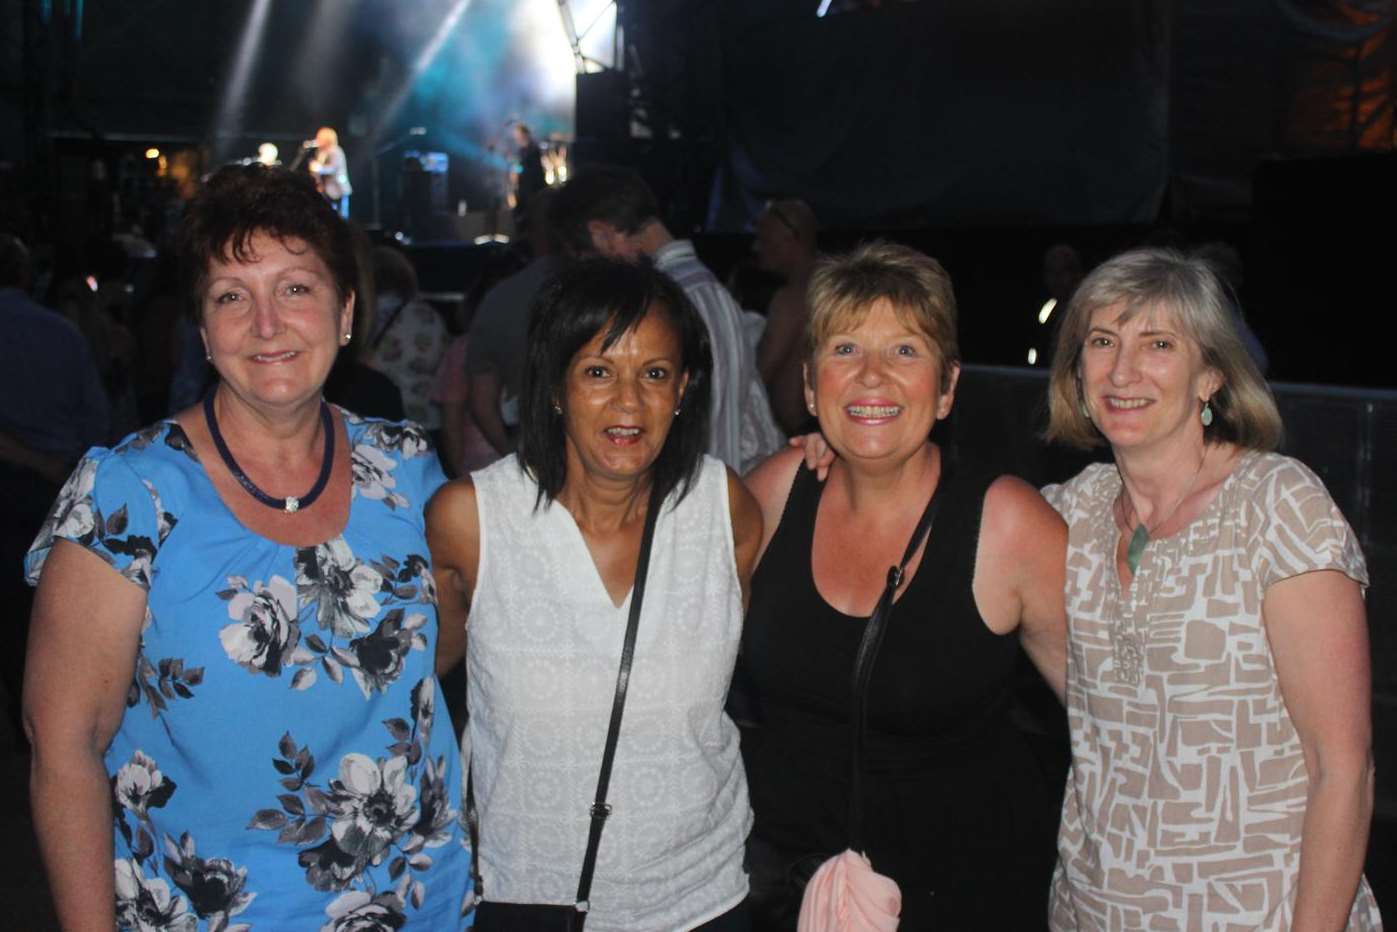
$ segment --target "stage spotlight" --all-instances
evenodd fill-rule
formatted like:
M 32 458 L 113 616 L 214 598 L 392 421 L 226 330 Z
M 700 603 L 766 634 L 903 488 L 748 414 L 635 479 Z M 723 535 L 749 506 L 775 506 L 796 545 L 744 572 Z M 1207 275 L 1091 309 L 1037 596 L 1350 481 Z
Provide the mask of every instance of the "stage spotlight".
M 1027 359 L 1028 365 L 1032 366 L 1037 364 L 1038 354 L 1036 348 L 1030 348 L 1028 352 Z
M 1041 324 L 1046 324 L 1055 309 L 1057 302 L 1055 298 L 1049 298 L 1043 304 L 1038 314 L 1038 322 Z
M 412 90 L 414 85 L 432 64 L 467 8 L 471 0 L 454 0 L 451 10 L 441 22 L 430 39 L 414 59 L 411 69 L 382 112 L 375 128 L 375 135 L 380 135 L 385 128 L 390 127 Z
M 160 158 L 161 154 L 160 150 L 154 147 L 146 148 L 144 155 L 147 160 L 156 160 Z
M 254 0 L 236 50 L 230 75 L 225 84 L 226 89 L 218 114 L 215 160 L 221 161 L 228 145 L 241 127 L 243 104 L 260 51 L 272 0 Z

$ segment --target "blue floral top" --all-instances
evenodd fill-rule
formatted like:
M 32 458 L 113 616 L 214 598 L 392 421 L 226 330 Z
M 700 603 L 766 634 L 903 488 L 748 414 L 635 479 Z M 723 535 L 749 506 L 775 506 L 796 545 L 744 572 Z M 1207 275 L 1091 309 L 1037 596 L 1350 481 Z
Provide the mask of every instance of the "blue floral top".
M 423 432 L 415 425 L 357 418 L 345 413 L 354 476 L 349 520 L 342 534 L 316 547 L 278 544 L 246 530 L 223 504 L 178 423 L 168 420 L 87 455 L 67 483 L 26 560 L 33 583 L 56 537 L 80 543 L 147 591 L 147 611 L 125 716 L 105 756 L 113 795 L 117 924 L 141 932 L 316 930 L 323 932 L 462 928 L 469 889 L 469 853 L 461 823 L 458 749 L 448 720 L 437 723 L 438 685 L 434 676 L 435 592 L 426 549 L 423 508 L 444 477 Z

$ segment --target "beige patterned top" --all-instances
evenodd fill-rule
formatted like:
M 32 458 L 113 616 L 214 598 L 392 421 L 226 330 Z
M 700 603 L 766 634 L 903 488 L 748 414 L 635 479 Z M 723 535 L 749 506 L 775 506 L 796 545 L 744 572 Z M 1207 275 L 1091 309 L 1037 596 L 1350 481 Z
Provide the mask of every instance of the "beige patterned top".
M 1100 463 L 1043 493 L 1070 525 L 1066 589 L 1070 635 L 1066 702 L 1074 751 L 1059 837 L 1059 859 L 1051 891 L 1050 920 L 1052 930 L 1169 930 L 1215 932 L 1290 929 L 1308 781 L 1300 742 L 1282 698 L 1261 616 L 1263 593 L 1277 581 L 1318 569 L 1336 569 L 1366 586 L 1367 572 L 1355 535 L 1317 477 L 1298 461 L 1272 453 L 1245 453 L 1203 514 L 1179 534 L 1150 542 L 1130 587 L 1123 591 L 1113 560 L 1119 539 L 1111 508 L 1121 484 L 1116 467 Z M 1381 930 L 1381 919 L 1365 879 L 1351 911 L 1348 930 Z

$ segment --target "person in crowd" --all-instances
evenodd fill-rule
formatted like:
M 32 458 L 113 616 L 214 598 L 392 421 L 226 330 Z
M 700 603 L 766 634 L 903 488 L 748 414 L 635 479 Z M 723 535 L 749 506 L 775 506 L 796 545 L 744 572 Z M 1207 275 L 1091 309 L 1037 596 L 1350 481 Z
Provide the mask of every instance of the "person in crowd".
M 452 340 L 443 356 L 434 380 L 430 398 L 442 410 L 442 427 L 441 456 L 449 475 L 453 477 L 464 475 L 488 465 L 501 457 L 479 429 L 470 410 L 470 384 L 466 369 L 466 359 L 469 347 L 468 334 L 461 334 Z
M 203 930 L 238 928 L 460 929 L 469 882 L 469 855 L 459 823 L 458 748 L 449 724 L 437 721 L 438 688 L 432 669 L 436 627 L 422 508 L 443 479 L 425 434 L 415 425 L 363 419 L 324 403 L 320 387 L 352 329 L 356 268 L 349 230 L 303 173 L 234 165 L 213 174 L 183 220 L 181 252 L 197 327 L 218 380 L 202 404 L 86 455 L 63 488 L 27 559 L 37 589 L 25 687 L 25 720 L 33 751 L 31 790 L 35 827 L 63 928 Z
M 742 665 L 758 722 L 743 740 L 754 810 L 753 895 L 770 929 L 793 928 L 800 866 L 840 851 L 848 844 L 851 676 L 867 620 L 933 494 L 941 501 L 929 534 L 907 566 L 868 688 L 863 803 L 865 848 L 874 870 L 897 881 L 902 893 L 902 929 L 1033 929 L 1043 925 L 1058 799 L 1009 713 L 1021 645 L 1060 698 L 1065 680 L 1065 635 L 1062 596 L 1066 527 L 1035 489 L 1020 480 L 949 461 L 929 434 L 951 411 L 959 372 L 956 304 L 950 279 L 937 261 L 901 245 L 874 243 L 820 261 L 811 277 L 805 353 L 805 400 L 835 458 L 824 481 L 801 467 L 801 450 L 782 451 L 753 472 L 746 481 L 762 508 L 766 531 L 743 639 Z
M 441 428 L 441 409 L 430 397 L 434 379 L 451 337 L 440 313 L 419 295 L 418 280 L 412 264 L 400 250 L 389 246 L 373 247 L 372 258 L 376 297 L 366 348 L 360 355 L 360 361 L 388 376 L 398 386 L 406 416 L 430 431 Z
M 531 307 L 540 290 L 563 266 L 549 215 L 552 189 L 544 189 L 531 199 L 528 209 L 527 239 L 532 257 L 525 267 L 496 283 L 482 298 L 471 327 L 465 362 L 468 384 L 468 404 L 475 426 L 500 457 L 512 452 L 519 423 L 519 404 Z
M 654 193 L 638 174 L 624 169 L 599 168 L 577 173 L 558 191 L 550 214 L 566 249 L 577 255 L 600 255 L 637 263 L 645 258 L 678 283 L 703 319 L 713 348 L 714 365 L 712 418 L 707 452 L 740 472 L 747 471 L 781 446 L 785 438 L 776 424 L 745 333 L 741 311 L 723 286 L 698 258 L 690 241 L 675 239 L 660 218 Z
M 59 314 L 38 304 L 29 296 L 33 267 L 29 248 L 16 236 L 0 233 L 0 394 L 6 401 L 0 408 L 0 598 L 11 616 L 5 632 L 0 678 L 8 695 L 9 716 L 19 735 L 19 709 L 31 593 L 20 569 L 23 558 L 65 476 L 87 447 L 106 440 L 109 426 L 109 402 L 87 341 L 75 325 Z
M 768 202 L 755 225 L 754 250 L 761 266 L 784 280 L 767 307 L 765 329 L 757 350 L 757 364 L 779 424 L 789 434 L 804 433 L 810 418 L 804 405 L 803 344 L 807 317 L 806 294 L 810 277 L 817 259 L 817 225 L 814 213 L 806 203 L 797 198 Z
M 1249 355 L 1260 373 L 1265 376 L 1269 368 L 1269 358 L 1262 343 L 1250 326 L 1242 300 L 1245 292 L 1245 267 L 1239 250 L 1230 243 L 1223 241 L 1209 241 L 1197 247 L 1196 254 L 1207 261 L 1225 284 L 1238 333 Z
M 323 126 L 318 129 L 314 140 L 315 156 L 307 165 L 321 193 L 332 205 L 340 216 L 347 219 L 349 215 L 349 198 L 352 192 L 346 157 L 343 150 L 339 145 L 337 131 L 330 126 Z
M 510 174 L 510 183 L 514 216 L 527 224 L 533 199 L 548 187 L 542 156 L 542 151 L 529 126 L 522 122 L 515 122 L 512 128 L 515 152 Z
M 1283 427 L 1271 394 L 1241 341 L 1221 282 L 1205 261 L 1166 249 L 1142 249 L 1118 255 L 1086 275 L 1063 316 L 1050 382 L 1050 438 L 1088 448 L 1107 443 L 1115 463 L 1096 464 L 1044 493 L 1069 523 L 1067 598 L 1070 652 L 1066 700 L 1071 728 L 1072 762 L 1058 842 L 1059 860 L 1051 890 L 1051 928 L 1062 931 L 1153 927 L 1280 930 L 1381 928 L 1375 901 L 1361 874 L 1373 804 L 1369 648 L 1362 593 L 1368 574 L 1354 533 L 1316 476 L 1301 463 L 1274 452 Z
M 55 456 L 60 464 L 74 464 L 86 448 L 107 438 L 109 406 L 91 350 L 79 328 L 63 316 L 38 304 L 29 295 L 32 271 L 30 252 L 22 240 L 9 234 L 0 234 L 0 382 L 6 402 L 0 409 L 0 431 L 39 454 Z
M 386 374 L 362 361 L 368 354 L 372 336 L 377 323 L 376 314 L 356 313 L 348 341 L 337 356 L 322 388 L 322 395 L 326 401 L 364 417 L 398 421 L 406 418 L 402 393 L 395 381 Z M 353 240 L 355 261 L 358 270 L 355 291 L 355 306 L 362 309 L 378 307 L 373 243 L 362 229 L 351 222 L 349 226 Z
M 588 930 L 746 929 L 743 849 L 751 819 L 736 727 L 722 710 L 740 638 L 745 591 L 761 536 L 761 513 L 734 473 L 703 453 L 706 442 L 711 356 L 704 324 L 676 284 L 650 267 L 594 258 L 574 264 L 543 291 L 532 315 L 518 453 L 444 487 L 428 508 L 428 528 L 442 620 L 437 669 L 450 670 L 467 646 L 470 767 L 479 826 L 478 853 L 484 900 L 511 903 L 572 904 L 579 878 L 645 519 L 652 502 L 660 502 L 623 720 L 608 797 L 612 810 L 602 836 L 587 918 Z

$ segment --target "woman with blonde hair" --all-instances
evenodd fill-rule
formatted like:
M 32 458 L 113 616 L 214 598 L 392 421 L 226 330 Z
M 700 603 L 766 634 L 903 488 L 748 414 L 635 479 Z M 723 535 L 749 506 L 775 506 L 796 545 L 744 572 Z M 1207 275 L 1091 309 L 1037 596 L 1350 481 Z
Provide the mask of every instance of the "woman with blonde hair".
M 1197 929 L 1380 929 L 1378 910 L 1361 872 L 1373 802 L 1368 639 L 1362 592 L 1369 578 L 1355 535 L 1318 478 L 1297 460 L 1275 453 L 1282 427 L 1272 396 L 1240 341 L 1218 278 L 1205 262 L 1170 250 L 1144 249 L 1118 255 L 1089 274 L 1075 293 L 1062 321 L 1051 380 L 1049 438 L 1084 447 L 1108 443 L 1115 463 L 1096 464 L 1044 493 L 1068 522 L 1067 599 L 1069 630 L 1066 694 L 1074 754 L 1060 829 L 1049 919 L 1054 931 L 1162 927 Z
M 874 243 L 822 261 L 811 278 L 804 399 L 836 457 L 825 481 L 801 467 L 801 450 L 778 453 L 747 478 L 762 508 L 766 530 L 743 639 L 743 661 L 761 724 L 743 738 L 755 819 L 752 847 L 753 893 L 764 928 L 793 928 L 799 881 L 823 858 L 851 845 L 867 855 L 874 869 L 900 886 L 900 929 L 1027 929 L 1042 925 L 1051 866 L 1056 796 L 1009 712 L 1021 644 L 1053 689 L 1061 695 L 1065 646 L 1062 595 L 1065 527 L 1037 491 L 1023 481 L 950 461 L 928 435 L 952 408 L 959 369 L 955 298 L 949 276 L 936 260 L 901 245 Z M 850 681 L 870 630 L 884 638 L 868 668 L 868 687 L 855 696 Z

